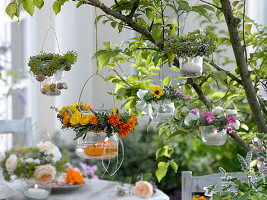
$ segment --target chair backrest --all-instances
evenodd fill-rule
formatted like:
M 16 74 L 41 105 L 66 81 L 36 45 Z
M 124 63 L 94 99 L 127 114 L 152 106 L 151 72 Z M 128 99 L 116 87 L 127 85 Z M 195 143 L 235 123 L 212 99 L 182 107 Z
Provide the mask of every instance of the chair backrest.
M 31 123 L 31 118 L 24 118 L 26 119 L 16 120 L 0 120 L 0 134 L 3 133 L 11 133 L 15 134 L 15 137 L 13 137 L 14 144 L 21 144 L 25 146 L 32 146 L 33 144 L 33 139 Z
M 221 177 L 222 177 L 222 173 L 217 173 L 208 175 L 198 176 L 192 176 L 192 172 L 190 171 L 183 171 L 182 174 L 182 200 L 192 200 L 192 193 L 204 193 L 204 187 L 206 187 L 208 186 L 219 182 Z M 246 177 L 247 176 L 243 173 L 241 172 L 238 172 L 234 173 L 229 173 L 231 176 L 237 178 L 241 181 L 245 181 Z

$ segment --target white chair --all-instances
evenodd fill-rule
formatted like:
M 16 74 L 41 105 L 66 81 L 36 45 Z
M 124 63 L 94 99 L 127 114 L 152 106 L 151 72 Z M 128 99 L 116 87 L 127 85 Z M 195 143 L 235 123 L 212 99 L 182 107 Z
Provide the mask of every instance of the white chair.
M 222 177 L 222 173 L 217 173 L 208 175 L 198 176 L 192 176 L 192 172 L 190 171 L 183 171 L 182 174 L 182 200 L 192 200 L 192 193 L 204 193 L 204 187 L 206 187 L 208 186 L 219 182 L 221 177 Z M 246 175 L 244 173 L 240 172 L 235 172 L 237 173 L 228 173 L 233 177 L 237 178 L 241 181 L 243 181 L 246 179 Z
M 0 134 L 6 133 L 10 133 L 15 134 L 15 137 L 13 137 L 13 144 L 18 144 L 26 146 L 32 146 L 33 144 L 34 139 L 33 139 L 31 123 L 31 118 L 24 118 L 26 119 L 16 120 L 0 120 Z

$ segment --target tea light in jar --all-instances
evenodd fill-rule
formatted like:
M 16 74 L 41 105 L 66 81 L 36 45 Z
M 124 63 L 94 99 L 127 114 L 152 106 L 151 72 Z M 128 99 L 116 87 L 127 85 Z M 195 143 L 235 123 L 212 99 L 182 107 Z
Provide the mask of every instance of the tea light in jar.
M 198 64 L 190 62 L 187 62 L 189 63 L 185 63 L 182 67 L 181 70 L 184 71 L 192 73 L 197 73 L 201 70 L 201 66 Z
M 87 145 L 84 149 L 84 153 L 87 155 L 92 156 L 101 156 L 106 154 L 113 153 L 117 152 L 116 146 L 118 146 L 113 142 L 108 141 L 108 137 L 107 136 L 103 142 L 99 142 L 95 144 L 91 144 Z
M 44 189 L 38 188 L 38 185 L 36 184 L 35 183 L 34 188 L 30 188 L 26 191 L 24 193 L 25 196 L 32 199 L 46 199 L 48 197 L 49 193 L 49 192 Z

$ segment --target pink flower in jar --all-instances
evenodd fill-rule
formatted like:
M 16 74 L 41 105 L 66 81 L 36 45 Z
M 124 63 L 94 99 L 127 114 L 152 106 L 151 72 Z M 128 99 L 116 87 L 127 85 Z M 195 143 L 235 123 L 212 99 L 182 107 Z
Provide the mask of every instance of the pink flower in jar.
M 226 116 L 227 123 L 236 123 L 236 118 L 233 116 L 229 116 L 231 117 Z
M 209 123 L 210 123 L 216 119 L 214 113 L 212 112 L 206 112 L 203 118 L 203 120 L 208 122 Z
M 196 115 L 200 113 L 199 109 L 196 108 L 191 110 L 190 109 L 190 113 L 194 114 L 195 115 Z
M 227 125 L 229 126 L 225 126 L 226 129 L 228 133 L 230 133 L 234 132 L 234 131 L 231 126 Z
M 257 164 L 257 168 L 260 170 L 264 169 L 266 165 L 266 163 L 260 162 L 258 163 Z

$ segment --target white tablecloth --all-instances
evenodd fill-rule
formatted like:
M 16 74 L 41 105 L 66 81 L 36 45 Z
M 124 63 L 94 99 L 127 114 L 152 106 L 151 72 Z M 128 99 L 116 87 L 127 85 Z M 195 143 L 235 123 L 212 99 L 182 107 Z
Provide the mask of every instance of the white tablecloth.
M 134 196 L 133 195 L 129 196 L 120 197 L 116 195 L 117 189 L 120 185 L 119 183 L 110 181 L 102 180 L 89 180 L 87 184 L 79 189 L 65 192 L 61 191 L 62 192 L 55 192 L 50 195 L 48 199 L 49 200 L 144 200 L 144 199 Z M 12 188 L 15 192 L 8 200 L 23 200 L 24 198 L 21 189 L 21 183 L 20 181 L 16 181 L 12 183 L 8 183 L 8 186 Z M 159 190 L 157 190 L 155 194 L 153 194 L 152 198 L 146 199 L 149 200 L 169 200 L 169 198 L 166 194 Z

